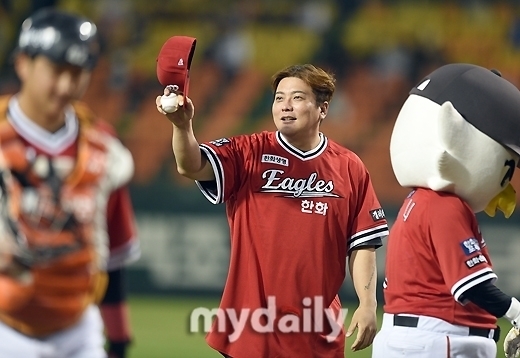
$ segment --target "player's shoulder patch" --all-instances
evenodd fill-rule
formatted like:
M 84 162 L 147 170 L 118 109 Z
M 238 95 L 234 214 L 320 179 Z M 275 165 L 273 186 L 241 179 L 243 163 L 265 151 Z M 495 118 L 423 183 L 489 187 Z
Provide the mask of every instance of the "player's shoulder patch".
M 227 138 L 220 138 L 220 139 L 209 141 L 209 143 L 217 147 L 219 147 L 230 143 L 230 140 Z
M 477 239 L 473 237 L 470 237 L 461 242 L 460 245 L 466 256 L 472 255 L 473 253 L 478 252 L 481 250 L 480 245 Z
M 484 263 L 488 263 L 486 258 L 483 254 L 479 254 L 465 261 L 465 263 L 468 268 L 472 268 L 476 266 L 477 265 Z
M 387 218 L 386 217 L 384 210 L 382 208 L 378 208 L 370 211 L 369 212 L 374 222 L 377 221 Z

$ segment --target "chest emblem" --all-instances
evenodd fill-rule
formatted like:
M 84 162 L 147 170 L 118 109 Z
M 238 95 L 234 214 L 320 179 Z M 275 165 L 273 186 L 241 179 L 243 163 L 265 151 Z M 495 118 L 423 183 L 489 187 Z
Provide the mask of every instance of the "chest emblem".
M 280 156 L 269 154 L 263 154 L 262 157 L 261 162 L 264 163 L 269 163 L 281 165 L 287 167 L 289 164 L 289 160 L 286 158 Z
M 287 176 L 283 176 L 284 172 L 283 170 L 273 169 L 268 169 L 262 175 L 262 179 L 265 180 L 265 184 L 261 188 L 260 192 L 286 194 L 285 197 L 302 198 L 329 197 L 340 197 L 333 192 L 334 188 L 334 184 L 332 180 L 328 180 L 319 179 L 316 172 L 311 173 L 308 178 L 294 178 Z

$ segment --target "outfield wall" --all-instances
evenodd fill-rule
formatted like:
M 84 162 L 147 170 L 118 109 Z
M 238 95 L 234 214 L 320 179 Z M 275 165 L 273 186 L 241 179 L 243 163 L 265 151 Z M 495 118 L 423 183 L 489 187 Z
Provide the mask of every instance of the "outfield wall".
M 226 278 L 229 256 L 228 226 L 224 215 L 218 214 L 190 215 L 147 213 L 138 213 L 138 227 L 142 250 L 142 255 L 139 261 L 131 265 L 129 272 L 129 286 L 131 293 L 187 293 L 220 294 Z M 520 225 L 508 223 L 503 219 L 498 218 L 481 223 L 481 230 L 488 245 L 495 271 L 499 278 L 496 284 L 507 293 L 520 297 L 520 276 L 518 272 L 520 260 Z M 385 247 L 378 250 L 378 289 L 380 295 L 381 283 L 384 276 Z M 347 279 L 341 290 L 342 297 L 355 299 L 351 282 Z

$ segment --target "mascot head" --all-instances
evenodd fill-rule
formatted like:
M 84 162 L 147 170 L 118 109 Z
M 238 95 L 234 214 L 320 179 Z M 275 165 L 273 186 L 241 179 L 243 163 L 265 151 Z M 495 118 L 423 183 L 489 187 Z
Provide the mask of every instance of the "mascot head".
M 390 153 L 392 167 L 399 183 L 405 187 L 422 187 L 434 190 L 454 193 L 468 203 L 474 212 L 486 211 L 492 217 L 498 208 L 508 217 L 513 213 L 516 200 L 515 192 L 510 184 L 515 167 L 519 164 L 520 152 L 520 91 L 512 84 L 503 78 L 498 71 L 490 70 L 472 64 L 450 64 L 439 68 L 427 76 L 412 90 L 400 111 L 391 136 Z

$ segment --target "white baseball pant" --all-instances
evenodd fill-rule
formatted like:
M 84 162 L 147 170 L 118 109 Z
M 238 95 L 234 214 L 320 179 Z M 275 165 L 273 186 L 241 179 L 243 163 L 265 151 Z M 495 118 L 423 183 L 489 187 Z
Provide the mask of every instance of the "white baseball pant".
M 104 328 L 101 316 L 98 307 L 93 305 L 88 308 L 80 321 L 75 325 L 67 329 L 40 339 L 33 338 L 22 334 L 1 322 L 0 323 L 0 357 L 5 358 L 104 358 L 108 357 L 104 349 Z
M 376 336 L 373 343 L 372 358 L 400 358 L 404 357 L 411 358 L 496 358 L 496 344 L 493 338 L 494 330 L 490 330 L 488 337 L 470 335 L 470 329 L 467 327 L 454 325 L 440 319 L 426 316 L 406 315 L 412 323 L 408 326 L 402 326 L 394 324 L 394 315 L 385 313 L 383 317 L 382 327 Z M 398 320 L 406 322 L 407 318 Z

